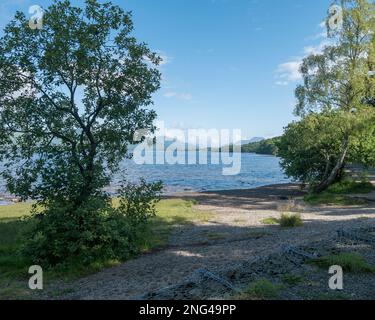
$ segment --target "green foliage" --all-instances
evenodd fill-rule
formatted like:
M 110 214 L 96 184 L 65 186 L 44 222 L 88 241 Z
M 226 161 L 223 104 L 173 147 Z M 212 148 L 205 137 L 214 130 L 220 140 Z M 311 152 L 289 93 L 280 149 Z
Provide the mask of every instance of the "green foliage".
M 312 189 L 327 178 L 338 162 L 342 148 L 342 143 L 345 139 L 345 134 L 350 132 L 349 149 L 347 153 L 347 161 L 358 162 L 360 159 L 359 154 L 362 154 L 358 142 L 366 131 L 368 134 L 375 120 L 375 110 L 363 107 L 355 116 L 344 112 L 327 112 L 320 114 L 310 114 L 300 121 L 289 124 L 279 142 L 277 143 L 278 147 L 278 155 L 282 158 L 281 165 L 287 175 L 295 180 L 310 184 Z M 343 176 L 343 168 L 341 168 L 336 178 L 340 180 Z
M 154 131 L 155 112 L 146 108 L 152 103 L 151 96 L 160 86 L 160 72 L 151 64 L 157 65 L 161 60 L 142 43 L 138 43 L 132 35 L 133 29 L 131 14 L 110 3 L 100 4 L 95 0 L 86 0 L 85 7 L 74 7 L 68 0 L 58 0 L 45 10 L 42 29 L 32 30 L 25 15 L 19 12 L 6 28 L 0 42 L 0 160 L 5 163 L 4 177 L 10 191 L 23 199 L 31 198 L 40 201 L 65 201 L 79 206 L 90 197 L 98 193 L 109 182 L 112 173 L 118 169 L 119 162 L 126 156 L 129 143 L 133 144 L 135 130 Z
M 369 182 L 365 181 L 359 182 L 354 181 L 353 179 L 346 178 L 341 181 L 334 184 L 328 188 L 325 192 L 318 194 L 313 193 L 309 194 L 304 197 L 304 201 L 312 205 L 324 204 L 339 205 L 362 205 L 368 202 L 364 199 L 346 196 L 352 194 L 366 194 L 374 190 L 374 186 Z
M 309 194 L 304 197 L 304 201 L 309 204 L 312 205 L 340 205 L 347 206 L 364 205 L 368 203 L 365 199 L 349 197 L 344 195 L 340 195 L 334 194 L 327 192 L 321 192 L 323 193 L 315 194 Z
M 242 293 L 240 296 L 240 299 L 247 300 L 271 300 L 278 299 L 280 294 L 280 290 L 283 289 L 281 285 L 274 284 L 267 279 L 262 278 L 251 283 L 249 285 Z
M 280 138 L 276 136 L 276 138 L 269 139 L 244 145 L 243 145 L 241 149 L 243 153 L 252 153 L 268 155 L 277 155 L 278 148 L 277 147 L 277 142 L 278 142 Z
M 271 218 L 266 218 L 262 220 L 261 219 L 261 223 L 265 224 L 266 225 L 275 225 L 279 224 L 279 220 L 275 218 L 273 218 L 269 217 Z
M 375 273 L 375 266 L 369 264 L 361 255 L 353 253 L 342 253 L 340 254 L 330 255 L 319 258 L 311 262 L 321 268 L 327 269 L 332 266 L 335 265 L 341 266 L 345 272 L 362 273 Z
M 334 194 L 365 194 L 369 193 L 374 190 L 374 186 L 370 182 L 366 181 L 361 182 L 357 182 L 352 179 L 350 179 L 346 178 L 339 182 L 335 184 L 334 184 L 327 189 L 327 192 Z
M 282 213 L 279 219 L 275 218 L 266 218 L 260 221 L 264 224 L 267 225 L 279 225 L 284 228 L 289 228 L 298 227 L 303 225 L 303 222 L 300 214 L 292 214 Z
M 281 278 L 282 282 L 290 286 L 294 286 L 300 284 L 304 279 L 303 277 L 299 275 L 289 274 L 284 274 Z
M 156 215 L 156 205 L 160 200 L 160 193 L 162 189 L 162 182 L 159 182 L 151 184 L 148 183 L 142 178 L 139 184 L 127 183 L 123 184 L 120 190 L 119 205 L 116 211 L 131 221 L 131 223 L 136 225 L 146 223 L 148 220 Z
M 65 202 L 49 203 L 48 207 L 40 213 L 36 213 L 30 218 L 38 221 L 29 236 L 29 240 L 24 249 L 24 254 L 36 263 L 54 266 L 58 264 L 70 263 L 77 261 L 84 265 L 88 265 L 94 261 L 114 259 L 125 260 L 139 252 L 139 244 L 150 217 L 155 216 L 155 204 L 159 201 L 160 183 L 148 185 L 143 181 L 139 185 L 128 184 L 121 189 L 120 199 L 120 206 L 116 208 L 111 207 L 111 201 L 106 198 L 94 197 L 76 209 L 73 204 L 68 207 Z
M 279 221 L 280 226 L 286 228 L 291 228 L 298 227 L 303 225 L 303 222 L 300 214 L 291 214 L 283 213 L 280 218 Z
M 309 184 L 311 188 L 319 192 L 326 190 L 330 185 L 340 180 L 346 163 L 351 162 L 361 163 L 367 166 L 375 165 L 375 125 L 374 108 L 375 78 L 368 75 L 374 69 L 375 57 L 374 36 L 375 24 L 375 4 L 367 0 L 349 0 L 340 2 L 343 8 L 343 27 L 336 30 L 327 29 L 329 37 L 334 40 L 318 54 L 311 54 L 304 59 L 300 69 L 303 79 L 302 84 L 297 87 L 296 92 L 297 103 L 294 114 L 301 117 L 301 121 L 290 124 L 285 130 L 285 134 L 277 144 L 279 155 L 282 159 L 282 166 L 288 176 L 296 180 Z
M 32 293 L 25 287 L 28 277 L 28 267 L 35 263 L 33 259 L 29 259 L 21 254 L 24 246 L 27 240 L 25 236 L 35 229 L 35 219 L 26 219 L 22 217 L 30 217 L 31 204 L 18 203 L 13 205 L 5 206 L 0 206 L 0 299 L 12 299 L 29 298 Z M 143 227 L 138 229 L 137 251 L 146 251 L 164 246 L 168 242 L 169 236 L 174 228 L 178 228 L 182 225 L 190 224 L 196 221 L 207 221 L 211 214 L 206 211 L 199 211 L 193 208 L 191 202 L 179 199 L 167 199 L 156 204 L 156 216 L 150 218 L 148 223 Z M 50 268 L 44 268 L 44 276 L 46 288 L 48 288 L 50 283 L 58 279 L 59 281 L 63 279 L 68 281 L 82 277 L 94 273 L 123 262 L 123 260 L 113 259 L 104 260 L 102 256 L 99 259 L 91 262 L 89 265 L 83 264 L 79 261 L 68 260 L 64 263 Z M 119 203 L 119 199 L 113 199 L 114 207 L 117 208 Z
M 129 145 L 140 142 L 135 140 L 135 133 L 140 130 L 145 133 L 154 131 L 153 121 L 157 114 L 148 108 L 152 103 L 152 95 L 160 86 L 160 73 L 156 67 L 162 60 L 144 44 L 134 39 L 131 14 L 108 2 L 103 4 L 95 0 L 86 0 L 84 7 L 74 7 L 69 0 L 57 0 L 44 10 L 43 28 L 34 30 L 29 27 L 27 17 L 19 11 L 6 27 L 0 40 L 0 160 L 5 166 L 2 175 L 10 192 L 23 200 L 32 199 L 44 209 L 35 216 L 36 226 L 25 249 L 28 256 L 34 260 L 54 265 L 68 259 L 82 259 L 82 263 L 86 264 L 99 258 L 125 258 L 137 251 L 136 240 L 138 227 L 153 211 L 150 197 L 156 190 L 151 187 L 143 192 L 139 187 L 133 190 L 139 193 L 138 198 L 124 189 L 125 195 L 132 195 L 127 205 L 123 201 L 119 209 L 113 210 L 108 197 L 102 190 L 109 182 L 127 153 Z

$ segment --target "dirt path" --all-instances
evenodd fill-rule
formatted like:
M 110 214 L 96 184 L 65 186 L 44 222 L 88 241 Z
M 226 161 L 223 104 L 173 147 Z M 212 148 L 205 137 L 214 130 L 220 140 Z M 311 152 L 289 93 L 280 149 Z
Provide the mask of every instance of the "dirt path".
M 304 226 L 299 228 L 283 230 L 276 226 L 267 226 L 261 223 L 262 219 L 270 217 L 280 217 L 280 206 L 286 205 L 288 197 L 297 198 L 302 195 L 295 185 L 276 185 L 250 190 L 214 192 L 202 194 L 179 195 L 178 197 L 199 201 L 198 209 L 214 211 L 211 221 L 203 223 L 198 221 L 192 226 L 179 228 L 171 237 L 169 246 L 163 250 L 144 255 L 134 260 L 85 278 L 66 286 L 61 290 L 65 293 L 58 298 L 69 299 L 135 299 L 143 294 L 175 284 L 191 274 L 198 268 L 206 268 L 213 271 L 222 269 L 248 261 L 253 258 L 264 256 L 279 251 L 284 244 L 300 245 L 312 241 L 325 239 L 341 228 L 360 226 L 364 226 L 375 221 L 375 204 L 365 206 L 345 208 L 335 207 L 300 207 L 294 208 L 302 212 Z

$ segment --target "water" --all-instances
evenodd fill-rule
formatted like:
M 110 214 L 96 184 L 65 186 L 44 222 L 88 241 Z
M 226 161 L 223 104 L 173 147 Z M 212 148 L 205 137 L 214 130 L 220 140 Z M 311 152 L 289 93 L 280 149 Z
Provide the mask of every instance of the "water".
M 287 183 L 291 181 L 286 178 L 281 169 L 279 163 L 279 158 L 273 156 L 259 155 L 245 153 L 241 154 L 242 164 L 241 171 L 238 175 L 232 176 L 225 176 L 222 174 L 223 164 L 215 165 L 211 164 L 207 165 L 137 165 L 131 160 L 127 160 L 123 162 L 121 168 L 126 171 L 127 176 L 130 181 L 135 181 L 143 176 L 147 181 L 152 182 L 160 180 L 164 182 L 166 194 L 190 191 L 212 191 L 223 190 L 248 189 L 273 184 Z M 116 175 L 111 189 L 114 189 L 119 183 L 120 175 Z
M 259 155 L 245 153 L 241 155 L 241 170 L 240 174 L 232 176 L 225 176 L 222 174 L 223 164 L 216 165 L 212 164 L 206 165 L 137 165 L 133 160 L 124 160 L 121 165 L 121 171 L 125 172 L 128 180 L 134 182 L 143 177 L 149 182 L 153 182 L 161 180 L 164 184 L 164 193 L 169 194 L 191 191 L 213 191 L 222 190 L 249 189 L 272 184 L 287 183 L 291 181 L 284 176 L 279 164 L 279 158 L 272 156 Z M 108 189 L 111 193 L 115 193 L 120 183 L 121 178 L 121 174 L 116 174 L 111 185 Z M 0 194 L 6 195 L 5 186 L 0 183 Z M 8 204 L 8 201 L 0 198 L 0 205 Z

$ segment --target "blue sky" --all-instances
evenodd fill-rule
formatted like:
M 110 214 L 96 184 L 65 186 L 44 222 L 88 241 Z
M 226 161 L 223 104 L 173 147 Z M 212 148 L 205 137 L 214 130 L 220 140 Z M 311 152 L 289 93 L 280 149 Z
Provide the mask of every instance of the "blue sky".
M 155 109 L 168 128 L 198 128 L 241 129 L 245 138 L 256 136 L 271 137 L 281 134 L 284 126 L 293 120 L 294 96 L 294 89 L 299 80 L 298 67 L 300 60 L 308 53 L 318 51 L 325 42 L 324 30 L 320 24 L 326 16 L 331 0 L 132 0 L 112 0 L 126 10 L 132 11 L 135 24 L 135 35 L 166 59 L 161 67 L 163 77 L 162 89 L 154 96 Z M 0 0 L 0 25 L 1 31 L 17 10 L 27 13 L 30 6 L 35 4 L 46 7 L 50 1 L 34 0 Z M 83 2 L 71 0 L 73 4 L 79 5 Z

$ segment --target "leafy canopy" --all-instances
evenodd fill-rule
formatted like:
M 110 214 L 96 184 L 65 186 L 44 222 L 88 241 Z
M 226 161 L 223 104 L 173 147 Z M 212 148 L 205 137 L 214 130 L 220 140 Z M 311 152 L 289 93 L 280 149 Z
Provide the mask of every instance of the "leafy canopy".
M 67 0 L 58 0 L 45 10 L 42 29 L 31 29 L 24 14 L 18 11 L 14 19 L 6 26 L 0 45 L 0 160 L 7 166 L 4 174 L 10 191 L 23 199 L 30 198 L 46 202 L 59 197 L 79 205 L 93 195 L 100 193 L 100 189 L 108 183 L 112 174 L 126 154 L 128 145 L 133 143 L 133 135 L 137 129 L 154 130 L 155 112 L 147 108 L 152 104 L 152 94 L 160 87 L 160 73 L 155 66 L 162 60 L 144 44 L 139 42 L 132 36 L 133 26 L 131 14 L 110 3 L 99 4 L 96 0 L 86 0 L 84 8 L 75 7 Z

